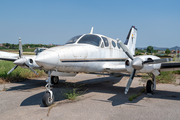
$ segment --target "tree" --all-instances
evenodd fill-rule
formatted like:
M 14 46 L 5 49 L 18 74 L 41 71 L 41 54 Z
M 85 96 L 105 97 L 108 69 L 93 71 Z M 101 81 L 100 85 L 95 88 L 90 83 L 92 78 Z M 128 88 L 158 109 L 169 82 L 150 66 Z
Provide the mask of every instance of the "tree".
M 153 50 L 153 53 L 157 53 L 159 51 L 157 50 Z
M 168 49 L 166 49 L 165 53 L 168 54 L 170 54 L 172 52 Z
M 10 47 L 10 43 L 3 43 L 3 44 L 6 48 Z
M 153 47 L 152 46 L 148 46 L 147 48 L 147 52 L 150 53 L 154 52 L 153 51 Z

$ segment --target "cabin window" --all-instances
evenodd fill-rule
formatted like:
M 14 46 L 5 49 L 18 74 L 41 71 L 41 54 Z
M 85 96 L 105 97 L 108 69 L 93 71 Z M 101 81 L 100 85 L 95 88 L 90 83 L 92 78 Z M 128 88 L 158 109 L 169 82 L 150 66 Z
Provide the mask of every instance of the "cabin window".
M 117 46 L 120 50 L 120 43 L 117 43 Z
M 109 46 L 108 39 L 104 37 L 102 37 L 103 40 L 106 47 L 108 47 Z
M 66 44 L 72 44 L 76 42 L 82 35 L 79 35 L 75 36 L 69 40 L 68 41 Z
M 99 46 L 101 42 L 101 38 L 99 36 L 95 35 L 85 35 L 77 42 L 80 43 L 89 44 L 97 46 Z
M 114 48 L 116 47 L 116 43 L 113 41 L 112 40 L 112 44 Z

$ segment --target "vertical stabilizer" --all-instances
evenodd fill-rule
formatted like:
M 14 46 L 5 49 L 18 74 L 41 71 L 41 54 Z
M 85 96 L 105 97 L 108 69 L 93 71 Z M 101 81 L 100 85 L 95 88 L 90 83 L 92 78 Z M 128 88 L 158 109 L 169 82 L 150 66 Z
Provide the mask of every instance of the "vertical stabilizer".
M 137 35 L 137 28 L 136 30 L 135 26 L 132 26 L 130 30 L 126 39 L 125 43 L 124 43 L 132 54 L 133 55 L 135 55 L 135 50 Z

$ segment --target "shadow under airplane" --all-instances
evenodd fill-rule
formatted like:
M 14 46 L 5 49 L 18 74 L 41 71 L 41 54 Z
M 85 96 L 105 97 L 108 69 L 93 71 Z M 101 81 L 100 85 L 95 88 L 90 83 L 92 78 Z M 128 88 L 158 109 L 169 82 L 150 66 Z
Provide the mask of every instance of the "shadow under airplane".
M 55 98 L 55 102 L 63 100 L 65 100 L 64 93 L 66 92 L 67 88 L 67 87 L 72 89 L 74 87 L 81 86 L 81 90 L 85 91 L 87 92 L 83 94 L 94 92 L 104 93 L 115 94 L 113 97 L 109 98 L 106 100 L 94 99 L 90 99 L 96 101 L 108 102 L 112 103 L 112 106 L 116 106 L 124 104 L 131 104 L 136 103 L 143 99 L 144 97 L 148 97 L 161 99 L 176 100 L 180 101 L 180 96 L 179 92 L 165 91 L 160 90 L 156 90 L 154 94 L 151 96 L 146 95 L 146 93 L 145 92 L 132 101 L 130 101 L 128 100 L 129 96 L 134 95 L 132 94 L 137 94 L 143 89 L 143 85 L 142 87 L 130 88 L 129 94 L 125 95 L 124 92 L 125 87 L 119 86 L 112 86 L 115 84 L 119 82 L 120 82 L 123 77 L 107 77 L 103 78 L 98 78 L 85 80 L 78 82 L 65 82 L 65 80 L 60 80 L 58 85 L 54 85 L 52 90 L 54 94 Z M 41 92 L 41 93 L 36 94 L 27 98 L 22 102 L 20 106 L 41 105 L 39 106 L 43 107 L 41 99 L 44 93 L 45 92 Z M 43 85 L 45 82 L 43 84 L 41 80 L 38 85 L 34 86 L 25 87 L 24 89 L 30 89 L 36 87 L 43 86 Z M 18 90 L 23 88 L 14 87 L 16 88 L 9 89 L 12 90 Z

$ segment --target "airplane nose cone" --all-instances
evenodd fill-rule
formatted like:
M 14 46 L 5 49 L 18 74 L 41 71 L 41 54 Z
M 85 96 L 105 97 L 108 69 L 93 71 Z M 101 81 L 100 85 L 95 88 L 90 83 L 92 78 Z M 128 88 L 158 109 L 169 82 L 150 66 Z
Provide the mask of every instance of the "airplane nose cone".
M 57 66 L 59 59 L 59 57 L 57 53 L 53 51 L 44 51 L 42 52 L 36 57 L 35 62 L 41 67 L 43 67 L 43 69 L 50 70 L 55 69 L 56 65 Z

